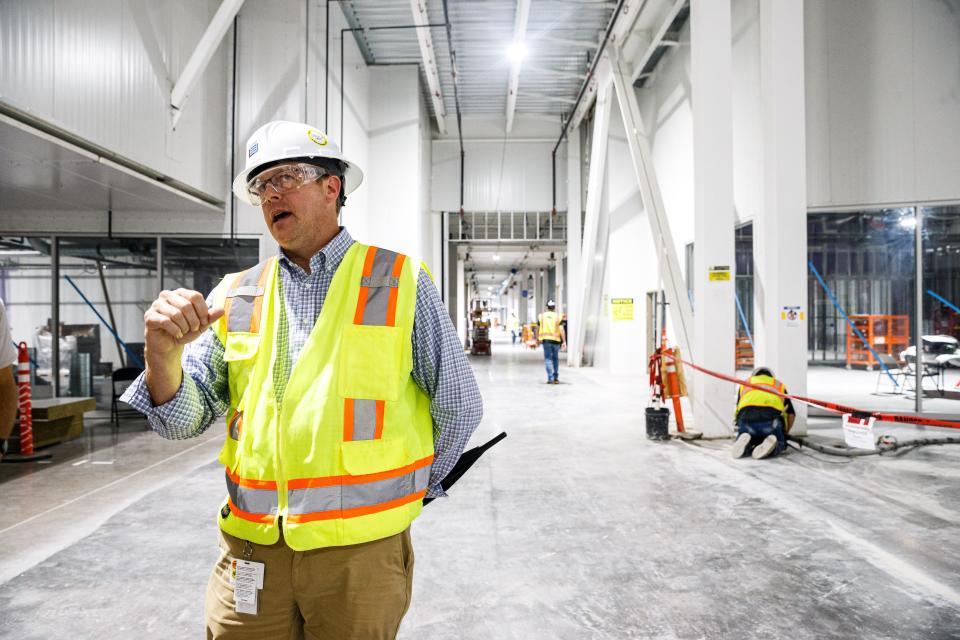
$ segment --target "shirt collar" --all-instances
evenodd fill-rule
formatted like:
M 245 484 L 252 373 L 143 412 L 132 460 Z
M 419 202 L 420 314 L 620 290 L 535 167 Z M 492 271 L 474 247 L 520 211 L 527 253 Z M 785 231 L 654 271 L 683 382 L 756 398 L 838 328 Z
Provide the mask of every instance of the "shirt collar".
M 352 245 L 354 240 L 345 227 L 341 227 L 339 233 L 315 254 L 310 258 L 310 265 L 311 273 L 315 273 L 320 270 L 325 270 L 331 273 L 335 271 Z M 281 247 L 279 254 L 280 264 L 293 273 L 305 275 L 305 271 L 298 265 L 288 258 Z

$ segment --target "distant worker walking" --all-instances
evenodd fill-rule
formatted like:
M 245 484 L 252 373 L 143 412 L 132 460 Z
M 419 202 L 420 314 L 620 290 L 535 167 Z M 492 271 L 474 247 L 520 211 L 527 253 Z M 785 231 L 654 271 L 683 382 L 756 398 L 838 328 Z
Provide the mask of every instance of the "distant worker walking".
M 556 304 L 553 300 L 549 300 L 546 306 L 547 310 L 539 315 L 538 339 L 543 348 L 547 377 L 547 384 L 559 384 L 558 376 L 559 370 L 559 350 L 566 342 L 565 332 L 560 323 L 559 315 L 555 312 Z
M 361 184 L 362 174 L 324 133 L 303 123 L 273 121 L 256 130 L 245 145 L 246 165 L 232 184 L 237 199 L 261 209 L 266 226 L 281 248 L 278 254 L 243 272 L 227 275 L 206 300 L 196 290 L 163 291 L 144 315 L 146 370 L 122 398 L 147 415 L 152 428 L 167 439 L 199 436 L 217 416 L 227 414 L 225 441 L 220 453 L 228 494 L 219 511 L 220 557 L 208 581 L 205 609 L 207 639 L 334 638 L 341 640 L 388 640 L 394 638 L 411 599 L 414 558 L 409 525 L 420 514 L 424 497 L 444 497 L 440 483 L 455 464 L 483 414 L 476 381 L 449 316 L 425 265 L 400 253 L 356 242 L 337 220 L 347 195 Z
M 736 416 L 737 436 L 731 452 L 734 458 L 741 458 L 750 453 L 755 460 L 776 456 L 786 448 L 786 436 L 795 421 L 795 410 L 789 398 L 783 398 L 774 393 L 741 385 L 738 390 Z M 757 367 L 747 382 L 751 384 L 769 388 L 783 394 L 787 393 L 785 385 L 775 378 L 772 371 L 766 367 Z

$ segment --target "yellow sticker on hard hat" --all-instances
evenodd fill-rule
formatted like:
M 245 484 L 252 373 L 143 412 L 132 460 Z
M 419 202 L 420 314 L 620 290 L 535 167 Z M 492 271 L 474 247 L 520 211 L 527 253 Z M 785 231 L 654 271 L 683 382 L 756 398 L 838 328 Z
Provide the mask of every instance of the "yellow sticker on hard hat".
M 308 138 L 315 143 L 320 146 L 326 146 L 328 143 L 328 138 L 321 132 L 314 129 L 308 130 Z

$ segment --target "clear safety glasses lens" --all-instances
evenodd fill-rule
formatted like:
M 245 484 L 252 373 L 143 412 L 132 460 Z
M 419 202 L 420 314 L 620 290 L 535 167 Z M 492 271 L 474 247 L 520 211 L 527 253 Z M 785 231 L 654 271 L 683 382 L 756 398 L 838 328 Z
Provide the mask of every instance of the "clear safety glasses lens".
M 320 179 L 328 174 L 318 167 L 309 164 L 299 163 L 274 167 L 250 180 L 247 185 L 247 190 L 252 204 L 259 206 L 269 197 L 268 189 L 281 195 L 301 188 L 305 184 Z

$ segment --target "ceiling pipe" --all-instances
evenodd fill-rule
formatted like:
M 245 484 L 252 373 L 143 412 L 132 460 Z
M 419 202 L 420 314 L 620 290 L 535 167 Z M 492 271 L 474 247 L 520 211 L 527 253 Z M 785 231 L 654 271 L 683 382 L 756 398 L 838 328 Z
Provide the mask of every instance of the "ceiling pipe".
M 557 191 L 556 186 L 556 160 L 557 150 L 565 137 L 573 116 L 577 109 L 595 72 L 616 23 L 620 15 L 626 0 L 619 0 L 609 21 L 603 38 L 578 94 L 574 104 L 566 118 L 560 135 L 552 151 L 552 215 L 556 214 Z

